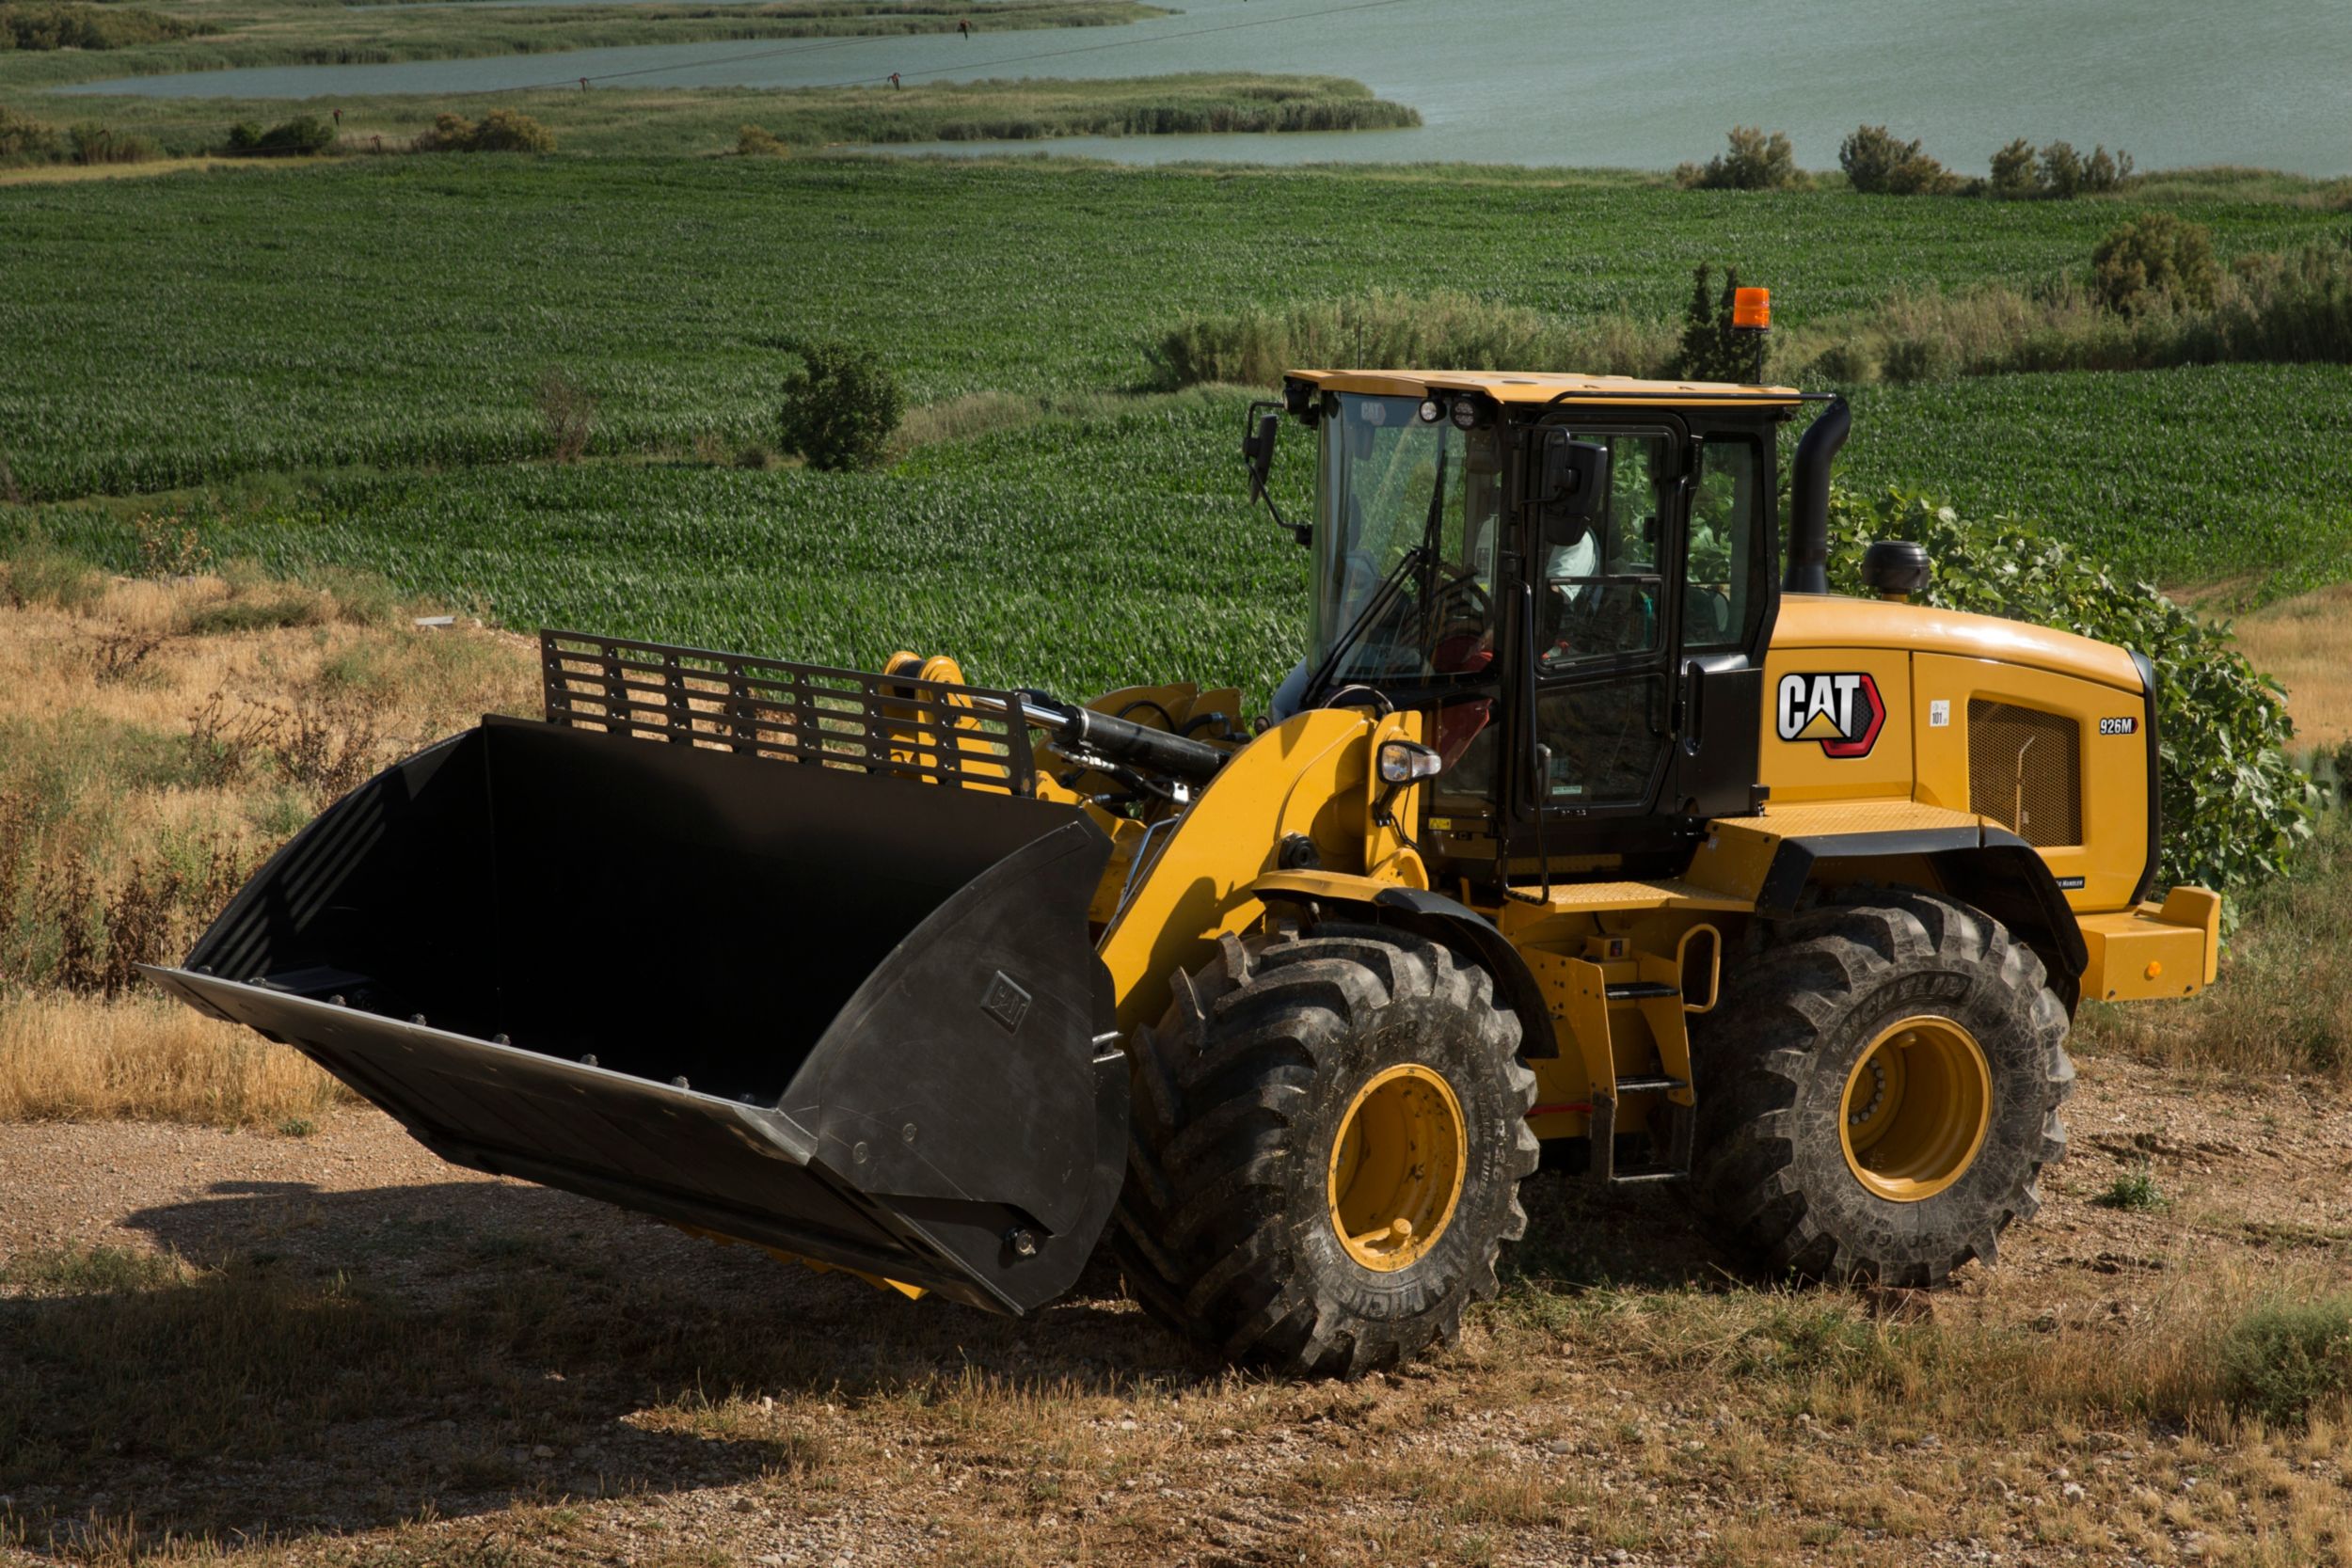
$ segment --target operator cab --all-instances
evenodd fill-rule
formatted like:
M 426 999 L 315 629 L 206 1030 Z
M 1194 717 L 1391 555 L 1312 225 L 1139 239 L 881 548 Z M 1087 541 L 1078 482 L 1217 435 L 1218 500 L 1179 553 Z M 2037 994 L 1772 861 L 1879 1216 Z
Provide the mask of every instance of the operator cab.
M 1426 802 L 1423 848 L 1441 876 L 1538 878 L 1578 861 L 1596 870 L 1685 855 L 1708 818 L 1755 811 L 1763 659 L 1776 607 L 1775 432 L 1801 401 L 1790 388 L 1650 383 L 1613 377 L 1332 372 L 1298 372 L 1286 380 L 1284 408 L 1319 434 L 1316 505 L 1311 528 L 1314 594 L 1309 655 L 1279 697 L 1283 708 L 1358 704 L 1427 712 L 1424 735 L 1442 764 Z M 1263 421 L 1249 451 L 1271 451 L 1271 421 Z

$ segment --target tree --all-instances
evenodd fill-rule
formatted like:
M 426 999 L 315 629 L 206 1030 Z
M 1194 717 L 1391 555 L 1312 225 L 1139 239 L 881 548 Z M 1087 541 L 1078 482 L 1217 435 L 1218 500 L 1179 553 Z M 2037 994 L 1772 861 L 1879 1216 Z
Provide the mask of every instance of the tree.
M 2120 226 L 2106 234 L 2093 252 L 2093 287 L 2106 308 L 2125 315 L 2138 314 L 2165 301 L 2175 300 L 2205 309 L 2213 306 L 2219 275 L 2206 227 L 2184 222 L 2169 213 L 2156 212 Z
M 2038 183 L 2045 194 L 2060 199 L 2072 199 L 2081 193 L 2085 170 L 2081 157 L 2069 143 L 2061 140 L 2049 144 L 2041 150 L 2037 176 Z
M 1712 267 L 1703 262 L 1694 270 L 1694 284 L 1673 372 L 1682 379 L 1724 382 L 1747 382 L 1756 374 L 1756 348 L 1733 325 L 1734 305 L 1740 278 L 1736 267 L 1725 267 L 1723 288 L 1718 295 L 1711 288 Z
M 1989 186 L 1992 194 L 2002 198 L 2019 198 L 2032 197 L 2040 191 L 2035 172 L 2035 150 L 2027 138 L 2021 137 L 2013 140 L 1992 156 Z
M 1893 135 L 1885 126 L 1863 125 L 1845 138 L 1840 147 L 1840 163 L 1852 188 L 1858 193 L 1901 195 L 1944 193 L 1958 183 L 1939 161 L 1923 153 L 1920 140 L 1905 141 Z
M 841 341 L 804 343 L 795 349 L 803 366 L 786 380 L 779 422 L 783 449 L 800 453 L 812 468 L 834 470 L 874 467 L 881 463 L 904 410 L 903 394 L 894 375 L 876 355 Z

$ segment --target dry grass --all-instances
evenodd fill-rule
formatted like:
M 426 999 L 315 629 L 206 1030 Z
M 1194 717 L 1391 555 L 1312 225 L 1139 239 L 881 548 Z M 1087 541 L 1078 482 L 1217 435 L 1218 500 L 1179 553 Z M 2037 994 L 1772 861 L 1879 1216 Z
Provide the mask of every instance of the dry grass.
M 309 1060 L 246 1029 L 203 1017 L 177 1003 L 143 993 L 111 1000 L 36 993 L 0 1004 L 0 1120 L 118 1117 L 228 1125 L 274 1125 L 322 1114 L 353 1097 Z
M 527 711 L 535 690 L 531 655 L 521 640 L 478 631 L 417 632 L 378 584 L 347 576 L 292 585 L 244 566 L 185 574 L 205 560 L 199 540 L 157 524 L 154 579 L 112 579 L 37 542 L 19 545 L 0 565 L 0 1117 L 143 1116 L 234 1124 L 313 1116 L 334 1097 L 327 1081 L 297 1057 L 144 997 L 135 965 L 178 958 L 260 860 L 326 803 L 389 761 L 495 708 Z
M 2339 584 L 2269 605 L 2235 622 L 2233 628 L 2242 648 L 2256 667 L 2277 678 L 2289 693 L 2289 708 L 2300 742 L 2331 748 L 2352 740 L 2352 585 Z

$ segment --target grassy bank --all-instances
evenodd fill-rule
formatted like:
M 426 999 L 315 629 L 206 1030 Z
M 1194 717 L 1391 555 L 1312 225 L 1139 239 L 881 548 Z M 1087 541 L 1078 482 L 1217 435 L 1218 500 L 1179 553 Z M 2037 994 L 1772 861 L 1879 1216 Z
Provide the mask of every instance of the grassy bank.
M 113 78 L 252 67 L 351 65 L 536 54 L 573 50 L 749 40 L 818 39 L 954 32 L 965 21 L 978 33 L 1121 24 L 1168 13 L 1167 8 L 1127 0 L 979 0 L 968 6 L 877 0 L 771 0 L 763 4 L 701 4 L 657 0 L 645 4 L 502 7 L 320 6 L 291 0 L 165 0 L 154 8 L 166 20 L 201 23 L 201 36 L 109 49 L 0 52 L 0 92 Z
M 267 126 L 296 114 L 340 109 L 340 150 L 352 153 L 401 152 L 443 112 L 481 113 L 499 107 L 527 115 L 555 135 L 560 154 L 707 156 L 734 152 L 743 126 L 755 123 L 796 150 L 842 144 L 1200 133 L 1239 133 L 1375 129 L 1419 123 L 1411 108 L 1375 98 L 1362 84 L 1332 77 L 1214 73 L 1085 81 L 1040 79 L 808 89 L 690 88 L 561 89 L 485 95 L 370 95 L 310 101 L 19 96 L 19 112 L 54 120 L 93 119 L 116 133 L 145 136 L 171 154 L 191 155 L 218 150 L 230 124 L 241 120 Z

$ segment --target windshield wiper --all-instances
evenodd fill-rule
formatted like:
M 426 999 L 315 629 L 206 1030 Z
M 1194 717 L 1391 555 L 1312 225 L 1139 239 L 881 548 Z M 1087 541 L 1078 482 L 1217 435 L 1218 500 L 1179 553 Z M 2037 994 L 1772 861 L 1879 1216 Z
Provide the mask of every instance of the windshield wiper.
M 1375 624 L 1398 594 L 1408 572 L 1417 567 L 1426 552 L 1419 546 L 1406 550 L 1354 619 L 1304 688 L 1298 704 L 1302 709 L 1316 706 L 1336 669 L 1371 625 Z

